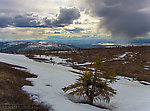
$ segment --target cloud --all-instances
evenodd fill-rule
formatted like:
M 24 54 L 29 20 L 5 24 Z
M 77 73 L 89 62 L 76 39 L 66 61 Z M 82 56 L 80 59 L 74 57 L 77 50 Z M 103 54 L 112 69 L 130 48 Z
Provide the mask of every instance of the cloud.
M 80 17 L 80 13 L 79 9 L 74 7 L 75 8 L 62 8 L 60 9 L 60 13 L 57 18 L 57 20 L 56 18 L 53 22 L 52 20 L 52 25 L 58 27 L 62 27 L 72 24 L 74 20 L 76 20 Z
M 77 24 L 82 24 L 82 22 L 76 21 L 76 22 L 73 23 Z
M 36 21 L 35 18 L 24 16 L 19 15 L 15 16 L 15 17 L 13 21 L 12 22 L 14 23 L 12 23 L 14 27 L 40 27 L 40 22 Z
M 80 13 L 79 9 L 78 9 L 74 7 L 75 8 L 62 8 L 60 9 L 60 13 L 57 18 L 54 19 L 46 17 L 44 19 L 40 20 L 40 19 L 37 14 L 37 16 L 36 16 L 32 14 L 29 14 L 17 15 L 13 17 L 0 16 L 0 27 L 6 27 L 10 26 L 19 27 L 62 27 L 67 26 L 74 23 L 73 22 L 73 21 L 78 19 L 80 17 Z
M 70 32 L 73 33 L 80 33 L 80 32 L 85 30 L 81 28 L 80 28 L 76 28 L 72 29 L 65 29 L 65 30 Z
M 26 15 L 17 15 L 14 17 L 10 17 L 0 16 L 0 27 L 3 28 L 11 26 L 16 27 L 43 27 L 43 25 L 41 25 L 40 20 L 39 22 L 38 18 L 31 17 L 33 16 L 31 14 L 31 16 L 24 14 Z
M 99 28 L 104 28 L 112 33 L 113 38 L 119 38 L 123 37 L 128 38 L 134 38 L 134 37 L 146 35 L 150 30 L 150 4 L 149 6 L 150 2 L 149 0 L 85 0 L 85 1 L 87 4 L 88 13 L 89 13 L 93 16 L 99 17 L 101 21 L 100 22 Z
M 64 1 L 65 0 L 0 0 L 0 14 L 2 14 L 2 13 L 6 15 L 10 14 L 11 15 L 17 14 L 30 13 L 37 12 L 35 13 L 48 12 L 52 12 L 50 13 L 54 12 L 53 13 L 58 11 L 60 6 L 61 7 L 62 7 L 66 5 Z
M 52 26 L 52 22 L 50 18 L 49 20 L 46 16 L 43 20 L 46 26 L 51 27 Z
M 12 18 L 8 17 L 2 16 L 0 18 L 0 27 L 9 27 L 7 26 L 11 25 L 12 21 Z

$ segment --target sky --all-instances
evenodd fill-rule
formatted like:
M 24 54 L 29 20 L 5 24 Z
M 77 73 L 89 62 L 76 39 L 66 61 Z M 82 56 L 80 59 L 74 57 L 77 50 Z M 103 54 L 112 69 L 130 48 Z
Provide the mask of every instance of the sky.
M 135 38 L 137 39 L 150 38 L 150 0 L 0 0 L 0 40 L 43 40 L 56 38 L 73 39 L 115 39 L 130 39 Z

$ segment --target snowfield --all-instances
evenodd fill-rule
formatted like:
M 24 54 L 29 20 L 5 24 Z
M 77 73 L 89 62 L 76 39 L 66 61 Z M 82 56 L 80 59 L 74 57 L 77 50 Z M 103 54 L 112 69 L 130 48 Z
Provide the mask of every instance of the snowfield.
M 93 106 L 84 104 L 74 103 L 67 98 L 62 90 L 62 88 L 71 84 L 74 83 L 78 75 L 67 70 L 72 70 L 72 68 L 59 65 L 55 65 L 47 63 L 37 62 L 33 60 L 31 60 L 26 57 L 22 55 L 7 54 L 1 53 L 0 54 L 0 62 L 3 62 L 15 65 L 23 66 L 24 67 L 28 69 L 26 70 L 37 75 L 39 77 L 35 78 L 27 78 L 27 80 L 32 81 L 32 82 L 34 86 L 24 86 L 23 85 L 22 90 L 26 91 L 30 96 L 33 99 L 38 102 L 42 102 L 52 107 L 54 111 L 102 111 L 106 111 L 105 109 L 101 109 Z M 114 111 L 149 111 L 150 109 L 150 87 L 149 85 L 145 85 L 139 84 L 141 83 L 137 81 L 133 81 L 130 78 L 118 77 L 121 80 L 119 80 L 111 86 L 116 89 L 117 89 L 117 95 L 111 99 L 111 100 L 110 104 L 117 107 L 112 110 Z

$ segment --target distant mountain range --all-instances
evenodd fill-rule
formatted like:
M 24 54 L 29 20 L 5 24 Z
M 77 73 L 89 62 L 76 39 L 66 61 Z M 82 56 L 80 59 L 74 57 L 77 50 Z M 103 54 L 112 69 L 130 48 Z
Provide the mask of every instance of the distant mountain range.
M 83 39 L 71 40 L 73 39 L 67 40 L 61 40 L 57 39 L 59 40 L 30 40 L 12 41 L 1 41 L 0 44 L 0 51 L 3 52 L 23 52 L 27 51 L 44 50 L 69 50 L 80 49 L 97 48 L 103 48 L 112 47 L 121 46 L 119 47 L 126 46 L 150 46 L 150 39 L 137 39 L 123 40 L 105 39 Z
M 46 41 L 31 41 L 27 42 L 21 41 L 13 41 L 9 42 L 0 42 L 0 52 L 23 52 L 28 51 L 43 50 L 73 50 L 77 48 L 74 47 L 69 45 L 61 44 L 54 43 Z

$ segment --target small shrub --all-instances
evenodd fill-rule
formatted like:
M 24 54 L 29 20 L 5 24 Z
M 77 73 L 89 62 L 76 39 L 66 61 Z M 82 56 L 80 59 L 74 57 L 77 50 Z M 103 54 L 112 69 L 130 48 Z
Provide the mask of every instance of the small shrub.
M 115 81 L 116 80 L 114 72 L 108 73 L 102 73 L 101 70 L 103 65 L 102 64 L 102 58 L 101 60 L 99 57 L 95 58 L 95 62 L 89 67 L 87 67 L 84 74 L 80 75 L 78 79 L 76 79 L 76 83 L 73 84 L 63 88 L 61 89 L 65 92 L 71 90 L 69 94 L 73 96 L 76 95 L 81 97 L 82 96 L 86 99 L 87 103 L 93 105 L 93 102 L 99 99 L 100 100 L 102 100 L 108 103 L 109 103 L 110 99 L 110 97 L 117 93 L 116 92 L 115 89 L 112 88 L 108 85 L 111 83 Z M 93 71 L 90 69 L 92 68 L 96 69 Z

